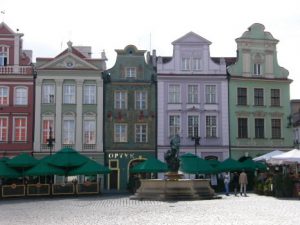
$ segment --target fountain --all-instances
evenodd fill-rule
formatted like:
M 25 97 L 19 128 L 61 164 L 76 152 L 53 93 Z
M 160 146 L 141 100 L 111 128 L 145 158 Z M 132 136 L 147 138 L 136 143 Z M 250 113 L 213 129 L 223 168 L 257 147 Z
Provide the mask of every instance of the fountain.
M 179 155 L 180 139 L 179 135 L 175 135 L 170 142 L 171 150 L 168 150 L 165 154 L 165 160 L 167 163 L 169 171 L 165 175 L 165 179 L 142 179 L 140 187 L 137 190 L 134 196 L 131 197 L 131 199 L 137 199 L 141 200 L 145 199 L 162 200 L 190 200 L 209 199 L 218 198 L 215 194 L 214 190 L 211 188 L 209 179 L 183 179 L 183 174 L 179 173 L 180 162 Z

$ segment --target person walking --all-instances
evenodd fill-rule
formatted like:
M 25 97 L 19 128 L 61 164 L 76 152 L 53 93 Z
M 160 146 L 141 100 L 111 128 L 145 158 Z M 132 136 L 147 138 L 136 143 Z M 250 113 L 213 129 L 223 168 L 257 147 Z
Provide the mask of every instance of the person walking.
M 229 196 L 229 190 L 230 176 L 229 172 L 227 172 L 224 174 L 224 178 L 225 192 L 226 196 Z
M 233 178 L 234 192 L 235 196 L 237 196 L 238 192 L 239 180 L 239 176 L 237 172 L 234 172 Z
M 243 192 L 245 197 L 247 196 L 246 191 L 247 186 L 248 182 L 247 175 L 244 170 L 243 170 L 239 177 L 240 191 L 240 193 L 241 197 L 242 196 Z

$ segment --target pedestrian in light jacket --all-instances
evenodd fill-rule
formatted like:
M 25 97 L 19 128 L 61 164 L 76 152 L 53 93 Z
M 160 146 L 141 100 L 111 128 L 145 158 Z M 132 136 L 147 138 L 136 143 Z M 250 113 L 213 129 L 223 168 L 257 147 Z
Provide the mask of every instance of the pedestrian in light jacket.
M 247 175 L 244 170 L 243 170 L 239 177 L 240 191 L 240 193 L 241 197 L 243 193 L 245 197 L 247 196 L 246 191 L 247 186 L 248 182 Z

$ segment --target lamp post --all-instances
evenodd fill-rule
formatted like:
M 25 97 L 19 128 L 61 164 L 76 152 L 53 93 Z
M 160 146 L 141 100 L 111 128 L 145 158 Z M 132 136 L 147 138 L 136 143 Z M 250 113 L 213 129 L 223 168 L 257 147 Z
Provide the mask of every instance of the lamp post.
M 52 155 L 52 151 L 54 144 L 55 140 L 56 139 L 52 137 L 53 133 L 51 125 L 49 128 L 49 135 L 47 140 L 48 144 L 47 144 L 50 150 L 50 156 Z M 50 175 L 50 194 L 52 197 L 52 175 Z
M 197 155 L 197 146 L 200 145 L 200 141 L 201 137 L 200 137 L 196 135 L 196 136 L 191 137 L 191 138 L 194 142 L 195 146 L 195 155 Z

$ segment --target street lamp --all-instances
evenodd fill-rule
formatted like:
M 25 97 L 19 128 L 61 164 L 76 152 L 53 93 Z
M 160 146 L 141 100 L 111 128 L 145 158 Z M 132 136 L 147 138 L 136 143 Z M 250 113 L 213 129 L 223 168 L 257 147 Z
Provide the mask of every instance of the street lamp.
M 197 146 L 200 145 L 200 139 L 202 138 L 197 135 L 194 136 L 190 138 L 196 143 L 194 143 L 195 145 L 195 155 L 197 155 Z

